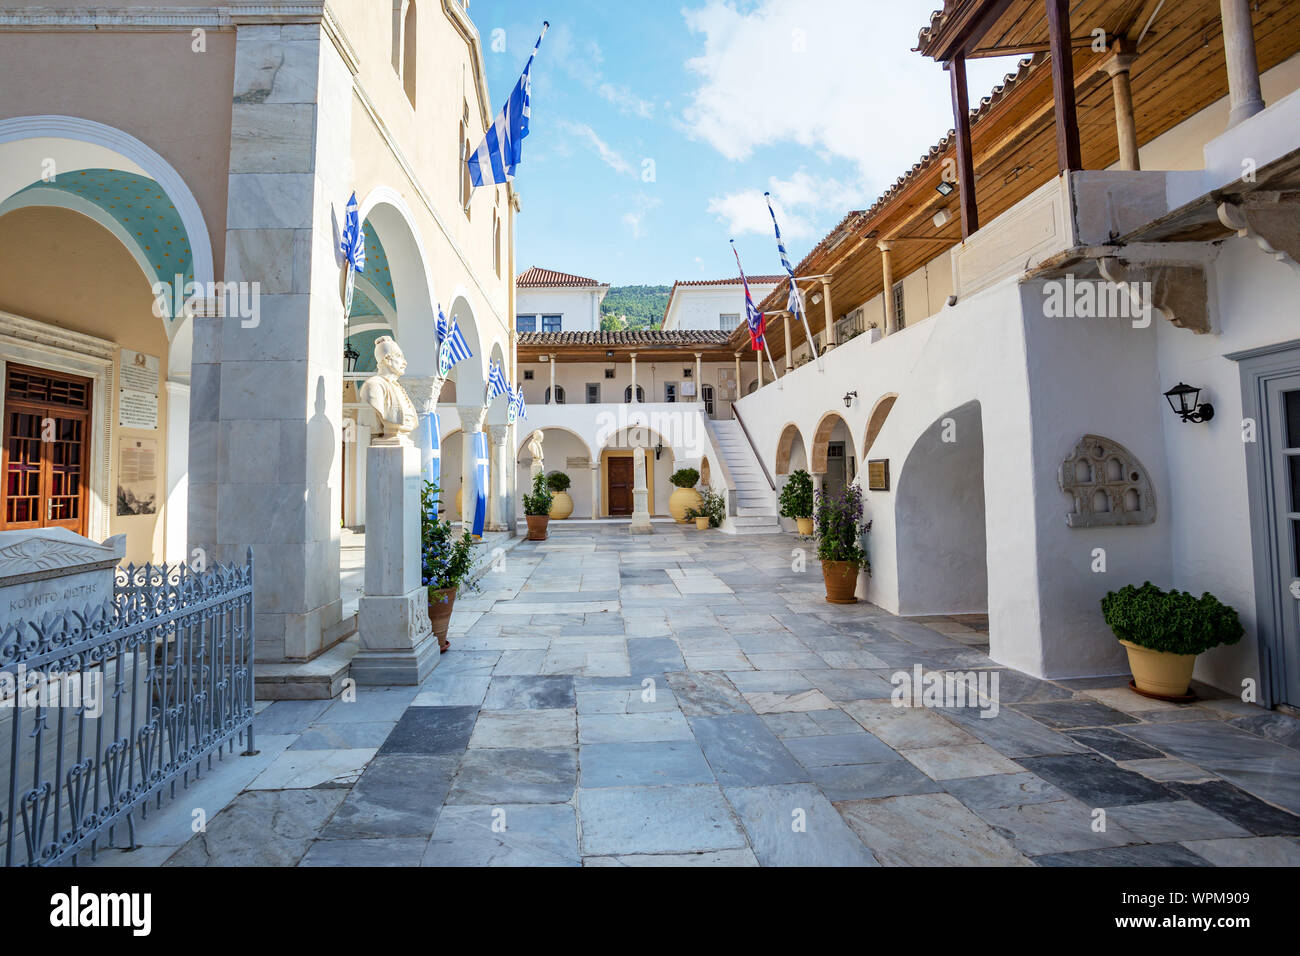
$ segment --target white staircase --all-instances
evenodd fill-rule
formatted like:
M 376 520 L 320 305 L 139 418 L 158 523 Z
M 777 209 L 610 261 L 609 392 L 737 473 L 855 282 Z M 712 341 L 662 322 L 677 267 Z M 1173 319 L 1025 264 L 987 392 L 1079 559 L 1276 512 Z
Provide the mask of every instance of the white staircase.
M 768 482 L 739 423 L 734 420 L 717 420 L 711 422 L 714 440 L 726 463 L 736 487 L 737 500 L 736 513 L 728 517 L 721 530 L 735 534 L 778 533 L 780 529 L 775 503 L 775 494 Z

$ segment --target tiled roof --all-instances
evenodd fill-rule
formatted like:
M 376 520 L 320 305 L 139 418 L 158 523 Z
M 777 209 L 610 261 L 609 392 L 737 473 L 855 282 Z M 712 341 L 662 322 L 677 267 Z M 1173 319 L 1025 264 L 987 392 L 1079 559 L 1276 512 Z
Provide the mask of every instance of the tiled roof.
M 677 280 L 670 291 L 661 322 L 661 329 L 669 313 L 677 292 L 679 288 L 692 287 L 740 286 L 742 281 L 740 277 L 709 280 Z M 757 285 L 778 283 L 786 279 L 786 275 L 761 275 L 746 277 L 751 287 Z
M 623 331 L 593 331 L 526 332 L 518 334 L 519 347 L 560 346 L 627 346 L 636 345 L 649 347 L 684 346 L 724 346 L 728 340 L 730 332 L 718 330 L 682 330 L 666 331 L 658 329 L 644 329 Z
M 944 0 L 943 8 L 932 12 L 928 24 L 919 30 L 918 45 L 912 49 L 915 51 L 927 51 L 931 42 L 942 29 L 956 11 L 962 0 Z
M 546 288 L 563 287 L 586 287 L 602 285 L 596 280 L 536 267 L 532 267 L 517 278 L 516 287 Z

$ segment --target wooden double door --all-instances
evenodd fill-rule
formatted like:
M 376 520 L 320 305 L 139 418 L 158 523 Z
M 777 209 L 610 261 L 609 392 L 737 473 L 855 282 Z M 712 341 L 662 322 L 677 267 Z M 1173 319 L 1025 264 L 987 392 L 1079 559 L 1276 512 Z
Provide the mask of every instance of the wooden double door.
M 3 439 L 0 497 L 0 530 L 49 527 L 62 527 L 84 535 L 87 527 L 87 470 L 90 447 L 91 380 L 29 367 L 7 364 L 5 377 Z
M 633 512 L 634 500 L 633 496 L 634 484 L 634 460 L 630 457 L 608 457 L 607 462 L 608 500 L 608 512 L 610 516 L 630 516 Z

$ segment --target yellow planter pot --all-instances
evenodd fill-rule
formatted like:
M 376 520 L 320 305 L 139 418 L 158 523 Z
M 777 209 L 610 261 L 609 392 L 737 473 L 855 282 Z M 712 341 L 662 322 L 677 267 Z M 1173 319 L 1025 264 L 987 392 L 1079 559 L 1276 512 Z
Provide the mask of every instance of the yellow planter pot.
M 800 517 L 795 519 L 797 524 L 797 528 L 798 534 L 805 536 L 812 536 L 814 529 L 813 519 Z
M 572 499 L 568 492 L 564 491 L 554 492 L 551 507 L 549 513 L 550 518 L 556 520 L 561 520 L 569 518 L 574 511 L 574 504 Z
M 697 517 L 694 519 L 697 529 L 702 530 L 707 530 L 710 526 L 710 519 L 707 517 Z
M 692 488 L 676 488 L 671 495 L 668 504 L 669 514 L 679 523 L 686 523 L 686 512 L 690 509 L 699 507 L 702 502 L 699 492 Z
M 1195 654 L 1177 654 L 1152 650 L 1124 640 L 1119 641 L 1127 650 L 1131 672 L 1138 689 L 1149 694 L 1174 698 L 1184 697 L 1188 692 L 1196 658 Z

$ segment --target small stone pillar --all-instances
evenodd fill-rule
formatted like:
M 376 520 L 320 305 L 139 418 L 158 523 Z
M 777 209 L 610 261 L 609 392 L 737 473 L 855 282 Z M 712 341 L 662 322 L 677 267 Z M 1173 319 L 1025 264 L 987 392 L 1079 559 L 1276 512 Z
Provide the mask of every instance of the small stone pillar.
M 824 319 L 826 333 L 825 340 L 827 349 L 836 347 L 838 343 L 833 311 L 831 292 L 831 284 L 829 279 L 822 279 L 822 287 Z
M 591 517 L 594 521 L 600 517 L 600 475 L 601 471 L 598 459 L 590 465 L 591 497 Z
M 1117 52 L 1101 66 L 1110 77 L 1116 121 L 1120 168 L 1127 171 L 1141 170 L 1130 79 L 1130 71 L 1137 56 L 1124 51 L 1124 43 L 1116 41 Z
M 634 404 L 638 403 L 637 386 L 637 353 L 634 351 L 630 353 L 631 369 L 631 381 L 630 402 Z
M 509 464 L 506 448 L 509 426 L 505 425 L 489 425 L 487 429 L 489 439 L 491 460 L 490 477 L 494 486 L 489 493 L 488 506 L 487 530 L 500 532 L 509 530 L 507 520 L 506 507 L 508 496 L 508 472 Z
M 788 312 L 782 313 L 782 320 L 785 350 L 785 374 L 788 374 L 794 370 L 793 348 L 792 325 L 792 313 Z M 760 378 L 761 376 L 761 361 L 760 363 Z
M 630 533 L 635 534 L 653 534 L 648 503 L 648 490 L 646 472 L 646 453 L 644 448 L 638 447 L 633 450 L 634 470 L 634 510 L 631 520 Z
M 883 299 L 885 315 L 885 336 L 891 335 L 898 331 L 898 320 L 894 292 L 894 285 L 892 255 L 893 245 L 891 241 L 882 240 L 877 243 L 882 259 Z
M 368 449 L 366 488 L 366 555 L 363 596 L 359 599 L 358 622 L 360 649 L 351 663 L 351 676 L 361 685 L 419 685 L 436 666 L 440 655 L 427 611 L 427 591 L 421 584 L 420 453 L 405 433 L 374 441 Z
M 696 393 L 695 398 L 696 402 L 702 404 L 704 400 L 703 395 L 702 368 L 702 353 L 694 352 L 695 362 L 695 389 Z
M 1264 109 L 1253 30 L 1252 17 L 1249 0 L 1221 0 L 1221 14 L 1229 92 L 1231 106 L 1228 127 L 1233 127 Z

